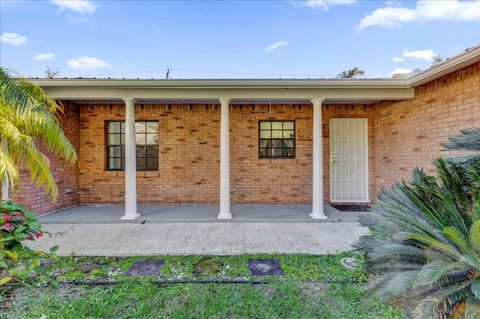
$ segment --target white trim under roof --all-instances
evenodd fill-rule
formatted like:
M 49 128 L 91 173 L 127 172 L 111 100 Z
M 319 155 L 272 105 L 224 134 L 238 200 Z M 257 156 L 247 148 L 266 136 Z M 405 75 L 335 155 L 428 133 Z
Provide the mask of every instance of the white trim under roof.
M 236 99 L 232 99 L 230 104 L 235 105 L 250 105 L 254 104 L 259 105 L 277 104 L 300 105 L 311 104 L 310 99 Z M 219 104 L 218 99 L 142 99 L 137 99 L 136 104 L 143 104 L 147 105 L 152 104 L 203 104 L 208 105 Z M 324 105 L 335 104 L 373 104 L 381 101 L 381 99 L 350 100 L 343 99 L 326 99 L 323 103 Z M 88 99 L 84 100 L 71 100 L 74 102 L 81 105 L 108 104 L 124 104 L 123 100 L 119 99 L 105 100 L 95 100 Z

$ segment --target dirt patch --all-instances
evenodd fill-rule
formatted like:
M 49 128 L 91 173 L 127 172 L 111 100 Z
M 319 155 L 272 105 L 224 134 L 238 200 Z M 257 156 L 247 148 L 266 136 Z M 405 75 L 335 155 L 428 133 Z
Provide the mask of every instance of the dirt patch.
M 42 269 L 46 269 L 55 264 L 57 262 L 53 259 L 43 259 L 45 260 L 41 260 L 40 266 Z
M 195 266 L 193 273 L 196 276 L 204 275 L 215 274 L 220 272 L 223 266 L 223 263 L 219 260 L 209 257 L 205 257 L 200 260 Z
M 258 290 L 265 294 L 264 295 L 268 297 L 272 297 L 275 294 L 276 290 L 276 289 L 269 285 L 254 285 L 253 287 L 257 290 Z
M 91 272 L 91 271 L 95 269 L 99 269 L 103 268 L 103 265 L 94 261 L 88 260 L 87 261 L 81 262 L 78 267 L 80 271 L 87 274 Z
M 302 290 L 304 290 L 306 294 L 310 296 L 315 295 L 322 294 L 329 285 L 330 284 L 324 283 L 303 283 L 301 286 Z

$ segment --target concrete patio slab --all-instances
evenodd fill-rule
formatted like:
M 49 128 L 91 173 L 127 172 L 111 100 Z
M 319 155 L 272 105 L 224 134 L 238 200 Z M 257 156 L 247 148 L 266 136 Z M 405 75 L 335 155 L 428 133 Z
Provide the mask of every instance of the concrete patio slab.
M 247 223 L 149 223 L 141 224 L 137 223 L 79 224 L 43 224 L 43 229 L 51 234 L 28 244 L 31 248 L 36 249 L 46 250 L 55 245 L 59 246 L 57 253 L 61 255 L 120 256 L 181 255 L 226 255 L 250 253 L 300 253 L 325 254 L 351 250 L 351 244 L 357 240 L 362 235 L 367 234 L 367 229 L 354 222 L 328 223 Z
M 311 205 L 232 205 L 232 220 L 221 220 L 217 219 L 219 209 L 218 205 L 138 205 L 138 211 L 142 216 L 134 220 L 122 220 L 120 219 L 124 212 L 124 205 L 89 205 L 87 206 L 78 206 L 70 208 L 40 217 L 40 221 L 44 224 L 58 224 L 71 223 L 75 224 L 96 223 L 172 223 L 180 222 L 185 223 L 212 222 L 224 223 L 227 222 L 283 222 L 294 223 L 299 222 L 303 223 L 348 222 L 355 222 L 361 212 L 342 212 L 328 205 L 325 206 L 325 213 L 329 218 L 326 220 L 314 220 L 309 217 L 311 210 Z

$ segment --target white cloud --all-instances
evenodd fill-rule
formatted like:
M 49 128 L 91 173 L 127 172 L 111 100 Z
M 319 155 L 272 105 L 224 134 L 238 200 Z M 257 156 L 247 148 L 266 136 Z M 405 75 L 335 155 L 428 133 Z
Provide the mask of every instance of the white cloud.
M 390 75 L 401 74 L 407 74 L 412 72 L 414 70 L 407 68 L 397 68 L 393 70 L 390 74 Z
M 282 40 L 271 44 L 266 47 L 265 47 L 264 51 L 267 53 L 268 53 L 281 47 L 286 46 L 292 44 L 284 40 Z
M 102 68 L 113 68 L 110 64 L 103 60 L 96 57 L 82 56 L 81 56 L 77 59 L 73 59 L 67 62 L 67 65 L 72 68 L 75 69 L 81 70 L 88 71 L 94 70 Z
M 379 8 L 372 12 L 372 14 L 368 15 L 361 20 L 359 27 L 361 29 L 371 26 L 378 25 L 382 26 L 391 27 L 399 26 L 403 23 L 411 22 L 416 19 L 416 15 L 414 10 L 406 8 L 390 7 L 385 8 Z
M 33 60 L 42 61 L 46 60 L 53 59 L 55 55 L 52 53 L 42 53 L 35 55 L 33 58 Z
M 50 0 L 50 2 L 58 7 L 60 11 L 67 10 L 73 11 L 77 13 L 84 14 L 90 14 L 96 11 L 97 7 L 94 3 L 88 0 Z
M 17 46 L 26 44 L 28 40 L 26 36 L 23 36 L 16 33 L 6 32 L 4 32 L 0 37 L 0 41 L 4 43 L 15 45 Z
M 425 50 L 419 50 L 415 51 L 405 50 L 403 52 L 403 56 L 405 57 L 412 58 L 429 61 L 433 61 L 433 60 L 436 55 L 431 49 L 427 49 Z
M 422 0 L 417 2 L 415 8 L 397 7 L 390 7 L 378 8 L 361 20 L 358 29 L 374 26 L 397 27 L 407 23 L 417 21 L 440 20 L 475 21 L 480 21 L 480 0 L 469 1 L 451 0 L 446 0 L 442 1 L 436 0 Z
M 340 5 L 347 5 L 352 4 L 356 2 L 356 0 L 309 0 L 305 1 L 300 1 L 299 4 L 305 6 L 312 8 L 315 8 L 323 10 L 329 10 L 331 6 Z
M 410 58 L 428 61 L 432 62 L 437 55 L 434 51 L 430 49 L 420 50 L 411 50 L 405 49 L 402 56 L 394 56 L 392 59 L 393 62 L 399 63 L 404 62 L 406 58 Z M 401 71 L 404 70 L 410 70 L 408 69 L 397 68 Z
M 97 5 L 89 0 L 50 0 L 50 2 L 58 7 L 60 11 L 69 11 L 66 15 L 66 21 L 72 24 L 89 24 L 93 27 L 95 25 L 88 16 L 92 14 L 96 11 Z

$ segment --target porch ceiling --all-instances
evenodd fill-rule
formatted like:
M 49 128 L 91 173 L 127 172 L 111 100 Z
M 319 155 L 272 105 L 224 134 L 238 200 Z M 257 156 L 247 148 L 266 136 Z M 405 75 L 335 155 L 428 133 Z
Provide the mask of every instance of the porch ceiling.
M 308 99 L 266 99 L 258 98 L 256 99 L 232 99 L 230 104 L 239 105 L 264 104 L 285 104 L 298 105 L 309 104 L 312 102 Z M 219 99 L 158 99 L 136 99 L 137 104 L 219 104 Z M 326 99 L 322 104 L 372 104 L 381 101 L 381 99 L 366 99 L 362 100 L 344 99 Z M 119 99 L 73 99 L 72 101 L 78 104 L 84 105 L 99 104 L 124 104 L 123 100 Z
M 260 100 L 267 101 L 272 100 L 278 100 L 307 101 L 313 98 L 340 100 L 351 100 L 358 101 L 386 99 L 391 100 L 400 100 L 414 98 L 414 89 L 406 87 L 377 87 L 373 88 L 369 87 L 317 88 L 298 88 L 294 87 L 260 88 L 168 88 L 162 87 L 158 88 L 120 87 L 78 86 L 74 87 L 68 86 L 48 86 L 44 88 L 48 96 L 59 99 L 80 100 L 118 100 L 122 99 L 155 100 L 217 100 L 223 98 L 229 98 L 233 100 L 245 101 Z

